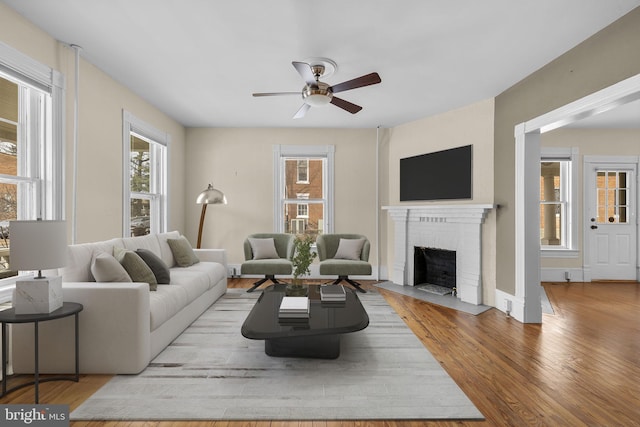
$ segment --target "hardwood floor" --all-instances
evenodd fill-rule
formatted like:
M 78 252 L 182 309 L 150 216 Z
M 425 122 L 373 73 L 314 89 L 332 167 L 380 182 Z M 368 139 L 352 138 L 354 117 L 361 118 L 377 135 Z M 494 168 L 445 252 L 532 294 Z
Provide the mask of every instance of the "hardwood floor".
M 92 427 L 119 426 L 141 427 L 304 426 L 474 426 L 640 426 L 640 284 L 634 283 L 548 283 L 543 286 L 555 311 L 554 315 L 543 315 L 542 325 L 523 325 L 494 308 L 477 317 L 424 302 L 389 291 L 379 290 L 483 414 L 486 421 L 397 422 L 393 421 L 305 422 L 256 421 L 166 422 L 71 422 L 72 426 Z M 79 383 L 53 382 L 41 384 L 41 402 L 69 404 L 72 410 L 109 380 L 109 376 L 83 375 Z M 0 399 L 0 403 L 32 403 L 33 390 L 26 388 Z M 228 287 L 250 287 L 251 280 L 231 279 Z

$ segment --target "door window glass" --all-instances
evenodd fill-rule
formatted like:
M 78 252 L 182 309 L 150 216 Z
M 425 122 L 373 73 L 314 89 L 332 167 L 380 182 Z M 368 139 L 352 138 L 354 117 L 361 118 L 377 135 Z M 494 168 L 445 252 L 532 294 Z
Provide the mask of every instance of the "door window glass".
M 622 171 L 602 170 L 597 172 L 596 184 L 597 200 L 597 223 L 604 224 L 624 224 L 628 223 L 629 196 L 628 179 L 628 171 Z

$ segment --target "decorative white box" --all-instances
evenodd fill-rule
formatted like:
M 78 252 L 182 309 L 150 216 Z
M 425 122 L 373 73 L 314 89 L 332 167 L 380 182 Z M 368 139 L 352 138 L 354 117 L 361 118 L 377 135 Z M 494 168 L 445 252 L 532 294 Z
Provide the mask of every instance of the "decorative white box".
M 45 278 L 17 281 L 13 304 L 16 314 L 32 314 L 49 313 L 54 311 L 63 306 L 62 282 L 62 278 L 59 276 L 55 277 L 47 277 Z

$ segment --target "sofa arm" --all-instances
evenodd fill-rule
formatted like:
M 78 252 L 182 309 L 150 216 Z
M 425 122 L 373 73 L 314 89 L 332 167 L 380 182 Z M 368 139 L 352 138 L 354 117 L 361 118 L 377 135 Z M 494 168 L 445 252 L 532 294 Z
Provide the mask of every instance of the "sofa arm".
M 216 262 L 221 264 L 225 267 L 225 271 L 227 271 L 227 255 L 225 249 L 194 249 L 194 252 L 200 261 L 205 262 Z
M 79 315 L 80 373 L 136 374 L 143 370 L 150 361 L 150 307 L 149 286 L 145 283 L 109 283 L 84 282 L 80 283 L 63 283 L 63 295 L 64 301 L 83 303 L 83 310 Z M 39 327 L 40 347 L 40 354 L 46 356 L 40 358 L 40 373 L 70 373 L 74 371 L 74 317 L 70 317 L 41 323 Z M 14 325 L 12 336 L 14 373 L 33 373 L 33 324 Z

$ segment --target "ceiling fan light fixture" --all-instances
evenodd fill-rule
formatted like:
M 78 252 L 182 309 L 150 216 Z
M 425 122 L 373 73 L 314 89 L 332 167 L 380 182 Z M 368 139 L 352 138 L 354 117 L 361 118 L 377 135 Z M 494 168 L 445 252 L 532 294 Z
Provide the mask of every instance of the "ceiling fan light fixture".
M 318 81 L 318 87 L 305 86 L 302 95 L 304 102 L 314 107 L 319 107 L 324 106 L 330 103 L 332 99 L 333 95 L 327 84 Z
M 308 110 L 312 107 L 320 107 L 331 104 L 352 114 L 355 114 L 362 110 L 362 107 L 341 98 L 334 96 L 334 93 L 338 93 L 350 90 L 381 83 L 381 79 L 378 73 L 374 72 L 334 85 L 330 85 L 320 81 L 320 77 L 326 77 L 335 71 L 337 67 L 334 62 L 326 58 L 313 58 L 306 62 L 296 61 L 292 61 L 292 65 L 306 84 L 302 90 L 302 96 L 303 104 L 292 118 L 297 119 L 304 117 Z M 275 92 L 270 93 L 254 93 L 253 97 L 271 96 L 295 94 L 295 92 Z

